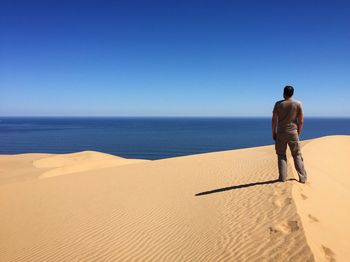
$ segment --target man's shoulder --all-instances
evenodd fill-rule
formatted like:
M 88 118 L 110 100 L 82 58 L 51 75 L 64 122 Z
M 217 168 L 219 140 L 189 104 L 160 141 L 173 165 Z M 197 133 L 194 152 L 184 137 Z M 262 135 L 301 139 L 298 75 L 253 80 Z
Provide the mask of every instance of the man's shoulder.
M 273 110 L 273 113 L 277 113 L 279 110 L 279 105 L 285 100 L 281 100 L 276 102 L 275 103 Z
M 302 102 L 298 100 L 294 100 L 293 98 L 293 102 L 299 106 L 303 105 L 302 104 Z
M 280 100 L 276 102 L 275 103 L 276 106 L 280 104 L 286 100 Z
M 290 99 L 286 100 L 280 100 L 275 103 L 275 105 L 281 104 L 284 103 L 289 104 L 291 103 L 296 104 L 300 106 L 302 105 L 302 102 L 298 100 L 293 99 Z

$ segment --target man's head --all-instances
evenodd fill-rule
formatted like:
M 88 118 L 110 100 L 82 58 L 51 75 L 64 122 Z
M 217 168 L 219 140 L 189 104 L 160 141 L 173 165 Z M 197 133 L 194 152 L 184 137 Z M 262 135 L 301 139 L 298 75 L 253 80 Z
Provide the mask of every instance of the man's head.
M 286 85 L 288 86 L 285 86 L 283 95 L 285 99 L 287 99 L 293 96 L 294 92 L 294 88 L 292 86 Z

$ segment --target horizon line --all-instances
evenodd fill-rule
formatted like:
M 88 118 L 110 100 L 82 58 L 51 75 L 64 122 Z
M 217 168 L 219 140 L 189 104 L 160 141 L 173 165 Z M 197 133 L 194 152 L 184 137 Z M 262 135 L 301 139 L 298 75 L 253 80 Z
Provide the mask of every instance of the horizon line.
M 207 115 L 153 115 L 155 116 L 149 115 L 0 115 L 0 117 L 8 118 L 15 117 L 24 117 L 22 118 L 29 117 L 51 117 L 64 118 L 62 117 L 69 118 L 123 118 L 269 118 L 272 116 L 231 116 L 219 115 L 215 116 Z M 312 116 L 304 116 L 304 118 L 350 118 L 350 116 L 323 116 L 316 115 Z

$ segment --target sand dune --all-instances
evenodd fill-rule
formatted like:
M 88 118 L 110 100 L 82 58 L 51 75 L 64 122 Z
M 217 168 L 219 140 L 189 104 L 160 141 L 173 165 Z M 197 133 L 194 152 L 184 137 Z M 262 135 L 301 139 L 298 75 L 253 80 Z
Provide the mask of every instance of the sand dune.
M 49 169 L 39 176 L 39 178 L 44 178 L 62 175 L 103 168 L 147 161 L 148 160 L 131 159 L 127 159 L 106 154 L 98 152 L 88 151 L 81 152 L 69 154 L 55 155 L 44 158 L 38 159 L 33 162 L 33 166 L 37 168 L 44 168 Z
M 285 183 L 276 182 L 277 175 L 277 164 L 273 146 L 269 146 L 196 155 L 152 161 L 131 161 L 95 152 L 91 152 L 66 155 L 34 155 L 0 156 L 0 163 L 13 163 L 0 168 L 0 173 L 8 181 L 0 185 L 0 261 L 199 261 L 350 261 L 349 249 L 350 189 L 348 170 L 350 136 L 333 136 L 308 141 L 302 146 L 310 183 L 302 185 L 293 179 L 292 161 L 289 161 L 289 180 Z M 8 182 L 12 174 L 11 167 L 16 178 Z M 50 179 L 38 179 L 49 175 Z M 26 171 L 32 178 L 26 178 Z
M 20 154 L 16 155 L 0 155 L 0 185 L 5 183 L 9 183 L 17 181 L 22 181 L 33 179 L 37 179 L 40 174 L 42 174 L 42 170 L 40 170 L 33 166 L 33 162 L 40 159 L 50 156 L 50 154 Z
M 123 165 L 143 162 L 147 162 L 149 160 L 135 159 L 127 159 L 103 153 L 91 151 L 84 151 L 70 154 L 29 154 L 7 155 L 0 155 L 0 184 L 16 181 L 21 181 L 30 179 L 45 178 L 56 176 L 65 175 L 85 171 Z

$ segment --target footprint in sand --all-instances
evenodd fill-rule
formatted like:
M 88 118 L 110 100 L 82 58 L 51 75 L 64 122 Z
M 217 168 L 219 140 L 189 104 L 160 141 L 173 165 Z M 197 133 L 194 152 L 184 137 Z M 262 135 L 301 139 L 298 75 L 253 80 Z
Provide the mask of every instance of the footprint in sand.
M 277 207 L 281 208 L 283 206 L 290 205 L 292 202 L 292 198 L 288 197 L 284 199 L 281 197 L 279 197 L 273 201 L 273 204 Z
M 286 197 L 287 191 L 287 189 L 282 184 L 278 184 L 275 189 L 273 193 L 273 196 L 275 197 L 275 201 L 274 199 L 273 203 L 276 207 L 280 208 L 286 205 L 288 205 L 292 203 L 292 198 L 288 197 Z
M 322 245 L 322 248 L 325 254 L 325 257 L 327 261 L 334 262 L 336 261 L 335 257 L 335 253 L 329 248 L 325 246 Z
M 299 230 L 299 226 L 297 221 L 288 221 L 288 226 L 291 232 L 295 232 L 295 231 Z
M 305 200 L 309 198 L 305 195 L 303 194 L 302 194 L 301 195 L 302 199 Z
M 311 223 L 318 222 L 320 221 L 315 217 L 310 214 L 308 214 L 308 217 Z
M 283 195 L 287 193 L 287 189 L 283 186 L 285 185 L 279 184 L 277 185 L 276 186 L 273 194 L 276 195 Z
M 292 198 L 288 197 L 284 200 L 284 204 L 286 205 L 290 205 L 292 202 Z
M 286 222 L 285 222 L 273 227 L 269 227 L 270 232 L 271 236 L 273 234 L 281 233 L 284 234 L 288 234 L 292 232 L 298 231 L 299 230 L 299 226 L 297 221 L 288 221 Z

